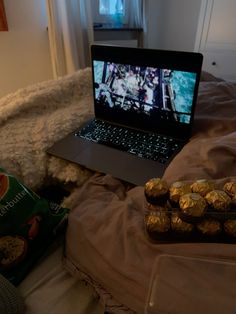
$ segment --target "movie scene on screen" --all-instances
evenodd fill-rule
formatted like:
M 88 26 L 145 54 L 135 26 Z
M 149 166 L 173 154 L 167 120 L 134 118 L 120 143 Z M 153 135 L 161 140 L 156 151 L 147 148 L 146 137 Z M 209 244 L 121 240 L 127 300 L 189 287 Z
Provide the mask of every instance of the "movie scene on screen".
M 190 123 L 192 102 L 193 100 L 196 77 L 195 73 L 156 68 L 152 67 L 146 67 L 122 64 L 100 61 L 94 61 L 94 79 L 95 97 L 96 105 L 107 107 L 110 110 L 133 112 L 143 115 L 153 116 L 163 120 L 185 123 Z

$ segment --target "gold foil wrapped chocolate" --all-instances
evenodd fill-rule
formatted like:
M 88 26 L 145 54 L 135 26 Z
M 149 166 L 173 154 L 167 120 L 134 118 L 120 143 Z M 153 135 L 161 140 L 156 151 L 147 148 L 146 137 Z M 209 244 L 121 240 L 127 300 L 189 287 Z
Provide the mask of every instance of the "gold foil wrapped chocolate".
M 179 204 L 181 211 L 188 216 L 195 217 L 202 217 L 205 212 L 206 208 L 207 205 L 205 200 L 200 194 L 196 193 L 187 193 L 189 194 L 185 194 L 180 197 Z
M 233 182 L 228 182 L 224 184 L 223 189 L 230 197 L 232 197 L 236 196 L 236 182 L 231 181 Z
M 167 206 L 161 206 L 152 204 L 147 202 L 146 205 L 147 210 L 150 212 L 166 211 L 167 210 Z
M 191 186 L 191 189 L 193 193 L 197 193 L 204 197 L 206 194 L 214 189 L 214 187 L 213 183 L 210 182 L 205 179 L 195 181 Z
M 236 219 L 232 220 L 228 219 L 230 220 L 225 221 L 224 224 L 224 229 L 227 234 L 231 236 L 236 237 Z
M 227 194 L 227 193 L 221 190 L 214 190 L 206 194 L 205 198 L 207 202 L 210 206 L 213 209 L 217 211 L 228 211 L 230 208 L 231 203 L 231 199 Z
M 155 213 L 146 214 L 145 219 L 146 228 L 147 232 L 151 232 L 164 233 L 169 231 L 170 227 L 170 219 L 166 213 L 162 212 L 159 212 Z
M 197 224 L 197 229 L 200 231 L 202 235 L 213 236 L 218 235 L 221 231 L 222 230 L 220 222 L 216 220 L 210 219 L 206 219 Z
M 146 182 L 146 183 L 144 187 L 144 191 L 146 199 L 149 203 L 154 204 L 163 204 L 167 201 L 168 197 L 169 187 L 165 180 L 163 180 L 159 178 L 153 178 Z
M 179 202 L 180 196 L 185 195 L 183 194 L 191 193 L 191 190 L 189 184 L 187 184 L 181 181 L 176 181 L 170 186 L 169 191 L 169 198 L 172 203 L 176 203 L 177 204 Z
M 178 215 L 178 213 L 172 213 L 171 220 L 171 225 L 172 231 L 180 233 L 189 233 L 193 231 L 194 227 L 194 225 L 190 223 L 188 223 L 182 220 Z
M 231 202 L 231 204 L 234 205 L 232 206 L 236 208 L 236 194 L 232 197 Z

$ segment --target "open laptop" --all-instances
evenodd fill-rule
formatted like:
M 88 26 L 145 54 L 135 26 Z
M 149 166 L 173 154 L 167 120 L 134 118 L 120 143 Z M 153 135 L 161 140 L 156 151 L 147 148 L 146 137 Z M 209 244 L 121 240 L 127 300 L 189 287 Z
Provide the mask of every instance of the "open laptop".
M 200 53 L 148 49 L 100 45 L 91 45 L 91 59 L 95 117 L 83 126 L 55 144 L 49 149 L 48 153 L 101 172 L 110 174 L 125 181 L 138 185 L 144 185 L 147 180 L 153 177 L 161 177 L 174 156 L 180 151 L 190 138 L 194 114 L 203 57 Z

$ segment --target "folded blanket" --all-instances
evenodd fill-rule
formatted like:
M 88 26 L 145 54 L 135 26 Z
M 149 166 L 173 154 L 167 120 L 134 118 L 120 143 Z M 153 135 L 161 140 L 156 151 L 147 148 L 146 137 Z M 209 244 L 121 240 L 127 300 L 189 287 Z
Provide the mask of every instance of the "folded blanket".
M 63 77 L 57 80 L 53 80 L 33 85 L 6 96 L 0 99 L 0 165 L 19 179 L 23 181 L 24 184 L 33 189 L 39 188 L 48 178 L 49 173 L 51 177 L 55 177 L 63 182 L 71 181 L 81 183 L 91 174 L 83 168 L 73 165 L 47 155 L 45 151 L 57 141 L 80 126 L 93 112 L 92 101 L 91 68 L 80 70 L 75 74 Z

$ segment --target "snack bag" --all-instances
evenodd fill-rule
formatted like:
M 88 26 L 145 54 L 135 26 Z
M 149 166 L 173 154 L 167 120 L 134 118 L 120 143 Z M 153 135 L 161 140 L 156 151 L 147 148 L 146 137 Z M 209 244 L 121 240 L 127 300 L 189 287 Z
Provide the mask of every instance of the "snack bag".
M 0 168 L 0 273 L 16 286 L 21 282 L 35 262 L 42 256 L 49 244 L 51 244 L 55 237 L 57 229 L 65 222 L 67 221 L 68 209 L 63 208 L 58 205 L 40 197 L 21 183 L 13 176 L 9 174 Z

